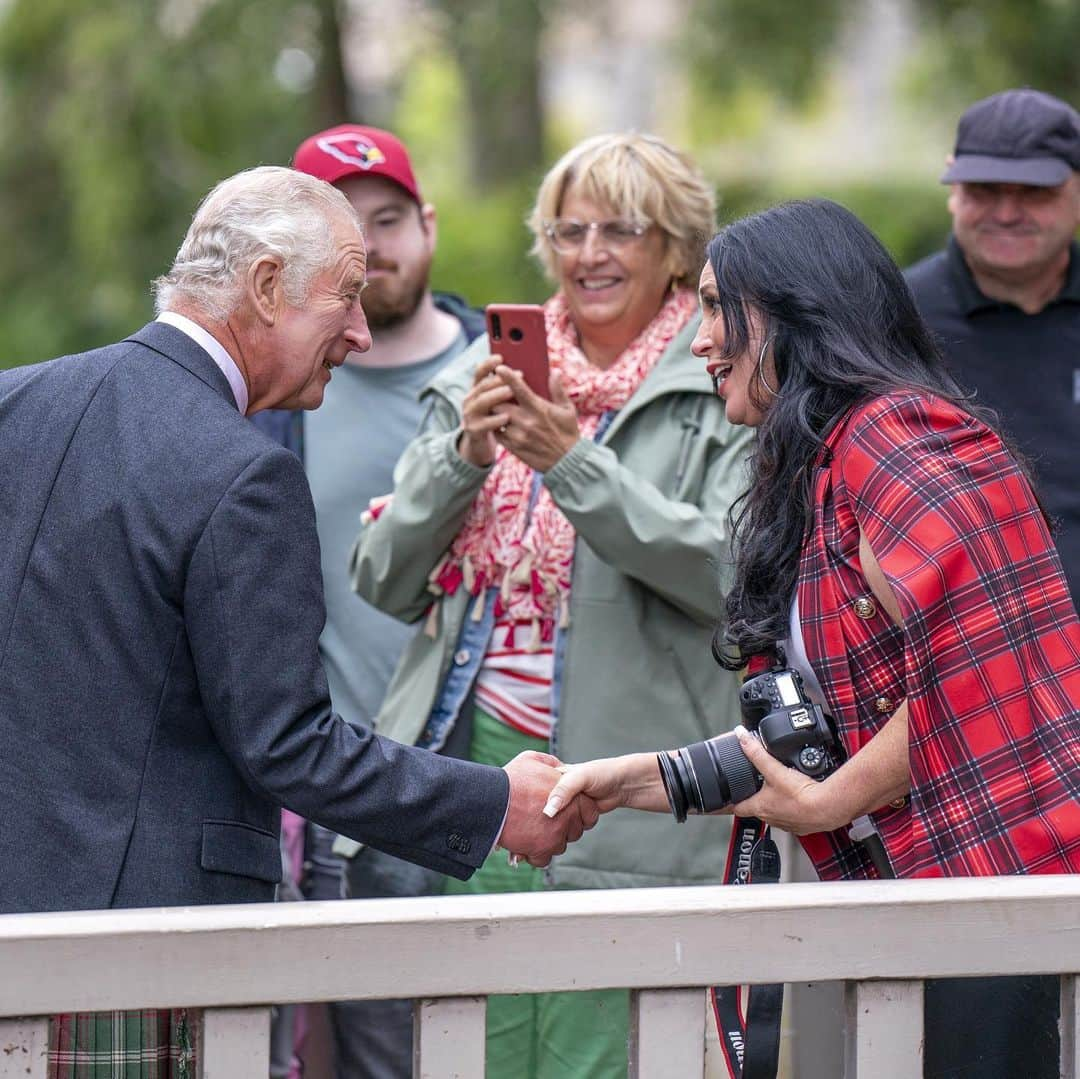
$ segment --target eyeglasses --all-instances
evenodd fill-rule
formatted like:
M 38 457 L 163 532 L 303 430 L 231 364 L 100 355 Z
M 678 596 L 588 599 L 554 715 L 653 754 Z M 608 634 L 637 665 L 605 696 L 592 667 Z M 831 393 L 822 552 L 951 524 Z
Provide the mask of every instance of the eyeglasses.
M 544 223 L 544 232 L 555 251 L 563 254 L 578 251 L 583 247 L 590 232 L 596 230 L 603 246 L 608 249 L 622 249 L 638 241 L 651 227 L 650 223 L 619 219 L 604 221 L 583 222 L 572 219 L 558 218 Z

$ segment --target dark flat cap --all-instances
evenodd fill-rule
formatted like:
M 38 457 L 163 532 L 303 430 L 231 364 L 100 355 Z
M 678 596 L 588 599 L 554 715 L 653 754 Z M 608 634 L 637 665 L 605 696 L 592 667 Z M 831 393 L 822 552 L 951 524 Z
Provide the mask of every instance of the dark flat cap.
M 981 100 L 969 107 L 959 119 L 953 160 L 940 182 L 1012 183 L 1040 186 L 1055 186 L 1064 182 L 1080 165 L 1080 114 L 1068 104 L 1046 93 L 1029 89 L 1015 89 L 1001 92 Z

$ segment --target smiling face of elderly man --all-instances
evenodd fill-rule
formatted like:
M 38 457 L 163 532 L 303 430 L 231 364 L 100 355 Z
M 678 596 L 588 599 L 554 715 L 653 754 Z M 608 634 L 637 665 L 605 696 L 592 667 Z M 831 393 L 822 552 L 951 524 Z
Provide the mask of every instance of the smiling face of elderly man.
M 292 209 L 292 219 L 254 212 L 251 203 L 274 195 L 257 187 L 249 197 L 243 187 L 258 180 L 258 169 L 221 184 L 200 207 L 169 275 L 158 284 L 158 308 L 193 318 L 226 347 L 248 386 L 248 415 L 266 408 L 318 409 L 333 371 L 352 352 L 362 353 L 371 348 L 371 336 L 360 297 L 366 282 L 366 251 L 359 220 L 345 198 L 331 187 L 282 169 L 282 184 L 301 184 L 309 205 Z M 306 227 L 297 228 L 297 215 L 306 216 Z

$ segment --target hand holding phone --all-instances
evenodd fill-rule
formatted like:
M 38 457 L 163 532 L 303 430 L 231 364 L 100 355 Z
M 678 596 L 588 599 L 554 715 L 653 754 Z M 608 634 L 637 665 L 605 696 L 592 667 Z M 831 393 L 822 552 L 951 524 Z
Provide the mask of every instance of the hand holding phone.
M 486 320 L 491 353 L 499 356 L 506 365 L 520 371 L 530 389 L 546 400 L 550 400 L 548 355 L 546 341 L 546 330 L 543 308 L 538 305 L 524 304 L 490 304 L 486 309 Z

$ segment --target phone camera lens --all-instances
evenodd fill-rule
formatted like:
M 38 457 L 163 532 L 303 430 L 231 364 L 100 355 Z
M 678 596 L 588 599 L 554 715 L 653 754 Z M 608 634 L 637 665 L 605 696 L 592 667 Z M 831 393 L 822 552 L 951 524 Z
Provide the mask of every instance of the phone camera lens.
M 523 333 L 520 328 L 514 327 L 509 332 L 510 339 L 515 342 L 520 342 L 523 338 Z

